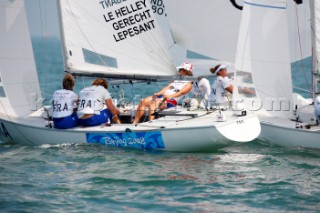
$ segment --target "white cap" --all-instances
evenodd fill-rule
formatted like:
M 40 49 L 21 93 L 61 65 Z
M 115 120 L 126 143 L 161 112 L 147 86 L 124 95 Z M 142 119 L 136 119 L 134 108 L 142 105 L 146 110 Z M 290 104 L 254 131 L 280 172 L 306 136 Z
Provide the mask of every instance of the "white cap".
M 191 71 L 193 70 L 193 65 L 189 63 L 184 63 L 180 65 L 181 66 L 176 67 L 178 71 L 181 69 L 183 69 Z
M 223 69 L 225 69 L 229 66 L 226 64 L 221 64 L 217 69 L 215 72 L 216 76 L 218 72 Z

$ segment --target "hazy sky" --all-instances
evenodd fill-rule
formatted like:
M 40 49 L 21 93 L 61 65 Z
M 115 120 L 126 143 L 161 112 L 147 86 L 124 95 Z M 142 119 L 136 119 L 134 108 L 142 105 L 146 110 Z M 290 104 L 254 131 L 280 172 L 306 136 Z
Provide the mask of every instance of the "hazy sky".
M 26 10 L 30 27 L 30 30 L 31 36 L 42 36 L 40 35 L 54 37 L 59 37 L 59 31 L 57 11 L 57 1 L 55 0 L 25 0 Z

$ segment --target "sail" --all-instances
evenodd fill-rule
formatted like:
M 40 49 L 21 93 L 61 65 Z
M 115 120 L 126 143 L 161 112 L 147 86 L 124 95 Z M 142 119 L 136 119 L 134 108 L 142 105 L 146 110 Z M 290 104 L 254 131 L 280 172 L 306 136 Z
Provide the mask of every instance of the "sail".
M 244 5 L 238 43 L 236 61 L 236 68 L 237 72 L 241 72 L 252 73 L 253 82 L 256 93 L 261 102 L 260 104 L 262 108 L 277 116 L 286 116 L 291 113 L 292 95 L 292 87 L 290 61 L 289 40 L 288 34 L 287 7 L 285 0 L 246 0 Z
M 115 1 L 95 1 L 95 2 L 84 0 L 59 0 L 59 6 L 62 38 L 64 47 L 64 57 L 66 70 L 77 74 L 90 75 L 102 75 L 107 77 L 128 78 L 151 78 L 172 76 L 177 74 L 169 49 L 171 45 L 167 35 L 162 34 L 163 20 L 159 21 L 153 12 L 149 1 L 145 0 Z
M 2 0 L 0 3 L 0 70 L 0 113 L 3 113 L 12 118 L 11 116 L 25 116 L 42 105 L 37 101 L 41 99 L 41 95 L 33 52 L 26 15 L 24 1 L 20 0 L 13 1 L 7 0 Z
M 320 7 L 320 3 L 319 1 L 311 0 L 310 3 L 311 18 L 312 44 L 313 49 L 312 50 L 313 54 L 312 57 L 312 70 L 314 73 L 312 80 L 313 80 L 312 96 L 313 100 L 317 98 L 317 94 L 319 91 L 319 79 L 320 73 L 319 75 L 320 69 L 320 64 L 319 66 L 320 58 L 320 13 L 319 11 Z M 316 104 L 316 99 L 315 102 Z
M 199 1 L 185 0 L 165 0 L 165 7 L 171 28 L 174 40 L 177 44 L 185 48 L 189 57 L 195 57 L 205 59 L 211 59 L 234 62 L 241 15 L 241 10 L 236 9 L 229 1 L 223 0 L 203 0 Z
M 315 62 L 317 62 L 316 65 L 315 70 L 319 71 L 320 53 L 320 2 L 316 0 L 312 0 L 309 2 L 313 2 L 309 5 L 311 5 L 312 19 L 312 27 L 313 31 L 312 35 L 313 39 L 312 38 L 313 43 L 314 51 L 316 58 Z
M 195 58 L 206 60 L 217 60 L 235 62 L 238 37 L 242 11 L 234 7 L 229 0 L 203 0 L 199 1 L 189 0 L 165 0 L 165 10 L 161 0 L 152 0 L 154 6 L 154 10 L 160 14 L 167 15 L 171 27 L 174 40 L 177 44 L 186 49 L 186 59 Z M 292 0 L 287 1 L 289 10 L 288 14 L 289 26 L 289 31 L 290 35 L 296 35 L 290 37 L 290 53 L 291 63 L 304 58 L 310 56 L 310 31 L 308 23 L 310 22 L 309 9 L 309 4 L 306 0 L 302 5 L 298 5 Z M 238 1 L 241 5 L 244 1 Z
M 302 4 L 296 4 L 294 0 L 287 0 L 287 8 L 288 26 L 289 34 L 290 54 L 291 62 L 295 62 L 306 58 L 311 56 L 311 42 L 310 19 L 310 8 L 308 0 L 304 0 Z

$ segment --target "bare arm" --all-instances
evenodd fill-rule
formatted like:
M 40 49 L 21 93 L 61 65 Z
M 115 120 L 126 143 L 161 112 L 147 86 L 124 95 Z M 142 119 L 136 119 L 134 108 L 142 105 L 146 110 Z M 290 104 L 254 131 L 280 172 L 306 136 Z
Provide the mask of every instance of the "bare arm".
M 106 99 L 105 102 L 107 106 L 107 108 L 108 108 L 112 115 L 116 115 L 120 114 L 120 110 L 115 107 L 112 102 L 112 99 Z
M 172 95 L 165 97 L 168 98 L 175 98 L 179 97 L 188 93 L 192 90 L 192 83 L 190 82 L 186 84 L 181 90 L 177 92 Z
M 227 87 L 225 89 L 232 94 L 233 92 L 233 85 L 232 84 Z
M 248 87 L 243 87 L 245 88 L 239 88 L 239 92 L 245 94 L 255 94 L 255 91 Z
M 169 83 L 169 84 L 159 91 L 160 92 L 154 93 L 153 97 L 154 96 L 164 95 L 164 94 L 170 87 L 171 83 Z

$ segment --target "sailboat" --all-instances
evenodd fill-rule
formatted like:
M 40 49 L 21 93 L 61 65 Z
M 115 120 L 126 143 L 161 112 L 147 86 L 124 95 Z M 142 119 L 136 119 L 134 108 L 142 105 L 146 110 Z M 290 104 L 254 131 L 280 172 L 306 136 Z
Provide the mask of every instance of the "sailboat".
M 158 119 L 141 123 L 135 126 L 130 123 L 114 124 L 110 126 L 80 127 L 63 130 L 52 127 L 48 114 L 49 107 L 43 105 L 28 27 L 23 0 L 1 0 L 0 5 L 0 41 L 1 45 L 0 54 L 0 141 L 8 143 L 12 142 L 27 145 L 58 144 L 89 143 L 96 143 L 116 147 L 128 147 L 146 150 L 150 149 L 177 152 L 186 152 L 209 151 L 237 143 L 252 141 L 259 135 L 261 129 L 257 115 L 249 113 L 238 117 L 233 110 L 187 110 L 180 106 L 163 113 Z M 146 81 L 169 80 L 178 78 L 171 48 L 175 45 L 169 35 L 168 25 L 165 19 L 155 15 L 149 1 L 142 0 L 120 1 L 59 0 L 58 4 L 65 71 L 76 76 L 93 77 L 101 77 L 109 79 L 137 81 Z M 221 114 L 225 115 L 223 120 L 219 120 Z
M 293 92 L 291 70 L 292 54 L 290 54 L 290 37 L 299 36 L 299 34 L 288 33 L 290 25 L 287 14 L 290 13 L 289 2 L 282 0 L 265 0 L 261 1 L 253 0 L 245 0 L 243 7 L 242 18 L 240 29 L 236 60 L 236 69 L 243 72 L 250 73 L 258 98 L 248 103 L 251 107 L 251 111 L 256 111 L 261 122 L 262 130 L 259 138 L 266 141 L 284 146 L 295 147 L 301 147 L 320 148 L 320 128 L 316 121 L 314 102 L 318 88 L 317 84 L 319 73 L 319 47 L 320 5 L 319 1 L 310 0 L 310 9 L 309 6 L 309 1 L 297 1 L 300 11 L 304 11 L 307 13 L 298 13 L 296 17 L 305 16 L 307 21 L 303 22 L 296 26 L 310 30 L 309 33 L 313 39 L 313 49 L 309 48 L 309 55 L 313 55 L 313 71 L 309 73 L 314 74 L 313 94 L 310 99 L 305 98 L 298 94 Z M 300 41 L 304 40 L 299 37 Z

